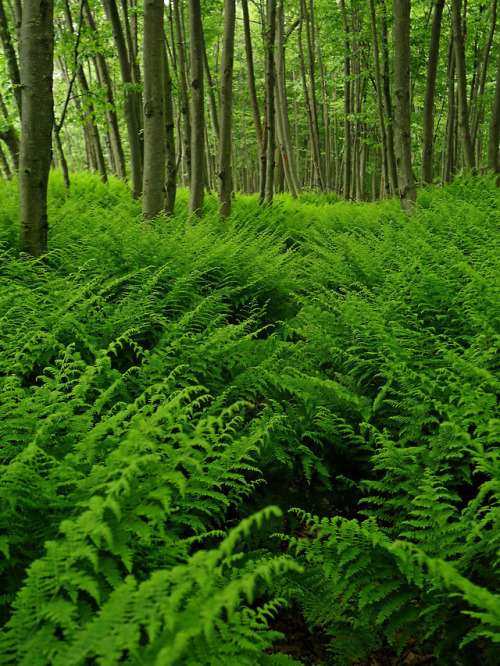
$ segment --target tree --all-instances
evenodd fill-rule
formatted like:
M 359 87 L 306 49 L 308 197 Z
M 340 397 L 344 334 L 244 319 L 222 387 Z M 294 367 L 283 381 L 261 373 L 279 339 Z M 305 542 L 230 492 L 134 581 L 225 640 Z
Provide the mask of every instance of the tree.
M 394 38 L 395 54 L 394 77 L 394 96 L 395 144 L 397 160 L 397 175 L 399 187 L 399 195 L 403 209 L 411 211 L 416 201 L 416 185 L 412 167 L 411 150 L 411 124 L 410 101 L 410 62 L 411 58 L 410 43 L 410 18 L 411 0 L 394 0 Z
M 205 154 L 204 156 L 205 133 L 203 63 L 202 42 L 202 25 L 200 0 L 189 0 L 190 65 L 190 78 L 191 102 L 190 106 L 191 136 L 191 172 L 190 189 L 189 212 L 201 218 L 204 194 Z
M 54 37 L 53 14 L 53 0 L 24 0 L 21 29 L 20 50 L 20 67 L 21 101 L 22 106 L 19 187 L 20 249 L 36 257 L 43 255 L 47 249 L 48 220 L 47 215 L 47 191 L 51 157 L 51 141 L 53 122 L 53 95 L 52 90 Z
M 144 0 L 143 78 L 144 82 L 144 156 L 142 210 L 143 220 L 153 220 L 163 208 L 165 196 L 166 128 L 165 122 L 164 31 L 163 21 L 164 15 L 164 0 Z
M 470 130 L 467 92 L 466 69 L 464 38 L 462 27 L 461 4 L 461 0 L 452 0 L 451 8 L 453 39 L 453 48 L 455 59 L 455 64 L 457 85 L 459 116 L 459 124 L 461 136 L 462 152 L 465 171 L 470 171 L 474 166 L 474 155 Z
M 432 23 L 427 72 L 427 77 L 423 111 L 422 155 L 421 180 L 422 184 L 433 182 L 433 165 L 434 119 L 435 89 L 438 63 L 440 39 L 442 16 L 444 4 L 444 0 L 435 0 Z
M 224 22 L 221 70 L 220 102 L 219 143 L 219 177 L 218 198 L 221 214 L 225 217 L 229 217 L 231 210 L 232 177 L 231 166 L 232 134 L 231 128 L 232 120 L 233 88 L 234 37 L 235 27 L 235 0 L 224 0 Z

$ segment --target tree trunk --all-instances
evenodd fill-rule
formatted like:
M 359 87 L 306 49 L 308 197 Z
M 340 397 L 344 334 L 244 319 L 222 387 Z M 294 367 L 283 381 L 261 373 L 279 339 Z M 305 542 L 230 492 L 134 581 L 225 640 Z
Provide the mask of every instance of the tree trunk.
M 467 93 L 464 36 L 462 30 L 461 7 L 461 0 L 452 0 L 451 7 L 453 39 L 457 84 L 459 115 L 459 124 L 461 135 L 462 151 L 465 171 L 470 171 L 474 166 L 474 155 L 470 131 Z
M 500 172 L 499 148 L 500 138 L 500 55 L 499 58 L 496 79 L 495 91 L 491 115 L 491 119 L 489 131 L 488 156 L 488 168 L 496 173 Z
M 290 126 L 287 109 L 287 105 L 285 81 L 285 59 L 284 36 L 284 15 L 283 0 L 280 0 L 278 7 L 277 14 L 276 47 L 276 101 L 278 140 L 280 151 L 280 158 L 283 164 L 284 172 L 289 191 L 293 197 L 297 197 L 300 191 L 300 185 L 296 171 L 293 156 Z
M 386 193 L 388 196 L 390 186 L 389 179 L 389 175 L 387 149 L 387 136 L 384 115 L 382 90 L 380 68 L 380 64 L 378 40 L 376 16 L 374 0 L 370 0 L 370 7 L 374 56 L 374 67 L 375 81 L 377 100 L 377 108 L 381 141 L 382 167 L 384 174 L 384 180 L 387 189 Z
M 47 189 L 51 158 L 51 140 L 53 124 L 53 96 L 52 89 L 54 37 L 53 0 L 24 0 L 20 47 L 20 76 L 22 99 L 21 134 L 19 188 L 20 250 L 36 257 L 43 255 L 47 249 L 48 220 L 47 215 Z
M 496 28 L 497 16 L 497 0 L 493 0 L 492 7 L 491 25 L 488 40 L 482 65 L 480 80 L 477 95 L 479 98 L 479 107 L 476 103 L 476 109 L 472 123 L 472 132 L 471 139 L 474 148 L 477 139 L 479 127 L 484 115 L 482 106 L 487 77 L 489 58 Z M 479 159 L 476 164 L 479 165 Z
M 143 158 L 140 137 L 140 113 L 138 96 L 130 90 L 130 86 L 133 82 L 131 66 L 128 55 L 123 31 L 117 7 L 116 0 L 101 0 L 107 17 L 111 25 L 120 67 L 121 76 L 124 87 L 124 112 L 127 129 L 130 156 L 132 196 L 137 199 L 142 193 L 142 180 Z
M 173 8 L 176 38 L 177 38 L 177 48 L 179 75 L 181 105 L 180 109 L 183 122 L 183 132 L 181 135 L 183 143 L 183 154 L 189 182 L 191 175 L 191 122 L 189 110 L 188 80 L 186 51 L 179 8 L 179 0 L 173 0 Z
M 177 165 L 176 160 L 175 137 L 174 131 L 175 127 L 173 98 L 172 97 L 172 81 L 167 53 L 164 41 L 163 46 L 164 68 L 165 116 L 165 137 L 166 141 L 165 180 L 165 191 L 164 210 L 167 215 L 172 215 L 174 210 L 176 197 L 177 179 Z
M 232 181 L 231 164 L 232 135 L 231 126 L 232 120 L 233 86 L 234 39 L 235 25 L 235 0 L 224 0 L 224 22 L 221 67 L 220 86 L 220 134 L 218 168 L 218 200 L 222 217 L 229 217 L 231 210 Z
M 351 50 L 349 38 L 350 29 L 347 19 L 345 4 L 344 0 L 340 0 L 340 4 L 346 38 L 345 39 L 345 52 L 346 54 L 344 68 L 344 171 L 343 194 L 345 200 L 350 199 L 352 162 L 351 137 L 351 124 L 350 120 L 351 104 L 350 61 L 348 54 Z
M 396 162 L 396 156 L 394 144 L 393 107 L 391 96 L 391 92 L 389 72 L 389 54 L 386 15 L 386 7 L 385 0 L 378 0 L 381 7 L 381 14 L 380 18 L 381 24 L 381 39 L 383 58 L 382 69 L 383 92 L 385 115 L 387 125 L 386 129 L 387 135 L 387 150 L 389 170 L 391 182 L 391 190 L 392 194 L 397 195 L 398 191 L 398 186 Z
M 426 86 L 423 110 L 423 137 L 421 179 L 421 184 L 433 183 L 433 154 L 434 132 L 434 118 L 435 88 L 439 53 L 440 37 L 444 0 L 435 0 L 434 7 L 429 51 Z
M 3 5 L 3 0 L 0 0 L 0 36 L 2 43 L 7 67 L 14 90 L 14 94 L 20 117 L 21 116 L 22 106 L 20 83 L 20 77 L 19 68 L 15 51 L 12 41 L 6 14 L 5 13 Z
M 144 0 L 143 33 L 144 119 L 144 159 L 142 205 L 142 218 L 146 221 L 153 220 L 163 208 L 165 196 L 165 167 L 166 149 L 164 77 L 164 29 L 163 24 L 164 0 Z
M 96 50 L 95 61 L 95 65 L 98 78 L 100 85 L 105 87 L 106 91 L 106 99 L 107 103 L 106 114 L 107 121 L 110 128 L 110 134 L 111 148 L 115 165 L 115 173 L 120 178 L 126 178 L 126 166 L 124 152 L 120 134 L 117 114 L 115 108 L 115 103 L 111 78 L 108 65 L 102 53 Z M 86 24 L 94 34 L 98 34 L 96 25 L 87 0 L 84 0 L 83 9 L 83 13 Z
M 400 200 L 404 210 L 412 211 L 416 200 L 416 188 L 411 159 L 411 126 L 410 103 L 410 62 L 411 58 L 410 43 L 410 12 L 411 0 L 394 0 L 394 43 L 395 51 L 394 88 L 395 103 L 394 108 L 395 130 L 395 139 L 398 170 L 397 174 Z
M 276 29 L 276 0 L 267 0 L 266 8 L 265 55 L 265 60 L 266 116 L 266 125 L 265 127 L 267 138 L 266 171 L 265 190 L 265 204 L 271 204 L 273 200 L 275 157 L 275 113 L 274 90 L 275 79 L 274 72 L 274 53 Z
M 205 130 L 204 107 L 203 57 L 202 50 L 202 25 L 200 0 L 189 0 L 190 63 L 191 115 L 190 119 L 191 125 L 191 170 L 190 189 L 189 212 L 201 218 L 204 195 L 204 174 L 205 170 L 204 157 L 204 134 Z
M 247 0 L 241 0 L 244 24 L 245 48 L 250 102 L 257 142 L 259 156 L 261 156 L 263 151 L 263 132 L 259 108 L 257 99 L 253 58 L 253 52 L 251 40 L 250 25 Z

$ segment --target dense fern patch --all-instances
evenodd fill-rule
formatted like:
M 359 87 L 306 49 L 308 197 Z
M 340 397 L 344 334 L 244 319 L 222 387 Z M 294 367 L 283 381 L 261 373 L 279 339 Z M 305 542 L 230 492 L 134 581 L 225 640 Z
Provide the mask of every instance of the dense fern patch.
M 0 409 L 1 457 L 0 664 L 224 664 L 291 663 L 292 658 L 269 649 L 278 637 L 272 619 L 281 607 L 293 603 L 311 629 L 319 625 L 329 641 L 324 664 L 362 663 L 373 649 L 392 646 L 401 653 L 409 640 L 443 663 L 471 663 L 471 654 L 493 665 L 500 636 L 500 461 L 498 455 L 500 428 L 500 195 L 492 180 L 458 180 L 446 189 L 422 192 L 418 213 L 409 220 L 394 201 L 352 206 L 310 195 L 296 202 L 283 196 L 272 209 L 260 209 L 254 198 L 237 198 L 230 222 L 220 220 L 215 200 L 208 198 L 203 221 L 186 226 L 186 203 L 181 192 L 175 218 L 143 226 L 138 206 L 117 180 L 104 185 L 91 176 L 76 176 L 68 198 L 56 173 L 50 184 L 51 248 L 45 263 L 16 256 L 16 196 L 13 184 L 0 189 Z

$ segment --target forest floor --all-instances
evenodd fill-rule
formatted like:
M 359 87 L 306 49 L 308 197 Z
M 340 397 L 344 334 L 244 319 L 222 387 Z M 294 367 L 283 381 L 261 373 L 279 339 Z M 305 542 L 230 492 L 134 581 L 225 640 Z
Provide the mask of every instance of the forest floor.
M 203 220 L 187 224 L 187 192 L 179 191 L 175 216 L 144 226 L 139 205 L 122 182 L 76 173 L 68 196 L 57 172 L 49 184 L 49 253 L 43 261 L 19 257 L 16 184 L 0 184 L 0 664 L 156 664 L 177 666 L 319 664 L 330 666 L 409 666 L 419 664 L 498 666 L 495 642 L 500 640 L 500 520 L 500 407 L 500 191 L 491 177 L 458 179 L 447 187 L 420 191 L 415 215 L 406 215 L 395 200 L 364 204 L 345 203 L 334 197 L 305 192 L 298 200 L 280 194 L 272 207 L 259 207 L 257 197 L 236 196 L 230 220 L 220 219 L 215 195 L 206 195 Z

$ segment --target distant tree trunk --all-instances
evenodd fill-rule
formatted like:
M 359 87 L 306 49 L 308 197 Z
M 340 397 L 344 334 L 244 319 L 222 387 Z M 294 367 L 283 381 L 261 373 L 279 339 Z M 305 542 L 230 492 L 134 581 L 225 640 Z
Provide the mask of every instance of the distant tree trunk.
M 500 138 L 500 55 L 499 57 L 496 79 L 495 91 L 491 115 L 491 119 L 489 131 L 488 156 L 488 168 L 492 170 L 496 173 L 500 172 L 499 148 Z
M 461 5 L 461 0 L 452 0 L 451 5 L 452 26 L 458 98 L 459 112 L 459 124 L 461 135 L 462 151 L 465 171 L 469 171 L 474 168 L 474 154 L 470 132 L 467 91 L 464 39 L 462 28 Z
M 174 210 L 176 197 L 177 179 L 177 165 L 176 160 L 175 137 L 174 131 L 175 127 L 174 110 L 172 94 L 172 81 L 168 58 L 164 42 L 163 48 L 164 64 L 164 74 L 165 80 L 164 84 L 165 100 L 165 127 L 166 149 L 165 174 L 165 193 L 164 210 L 167 215 L 172 215 Z
M 123 30 L 115 0 L 102 0 L 106 16 L 111 25 L 120 67 L 121 76 L 124 87 L 124 112 L 127 129 L 130 156 L 131 174 L 131 184 L 132 194 L 136 199 L 141 195 L 142 187 L 143 156 L 140 138 L 141 125 L 140 120 L 140 97 L 129 89 L 133 82 L 131 65 L 128 54 Z
M 411 57 L 410 44 L 410 14 L 411 0 L 394 0 L 394 42 L 395 52 L 394 89 L 395 103 L 394 107 L 395 119 L 395 139 L 397 160 L 399 193 L 400 199 L 403 209 L 411 211 L 416 201 L 416 188 L 411 159 L 411 126 L 410 103 L 410 61 Z
M 422 184 L 433 182 L 433 154 L 434 132 L 434 117 L 435 89 L 439 52 L 441 25 L 444 0 L 435 0 L 434 6 L 428 62 L 426 85 L 423 110 L 423 138 L 421 180 Z
M 378 40 L 377 25 L 374 0 L 370 0 L 370 7 L 372 31 L 373 48 L 374 54 L 374 66 L 375 82 L 377 98 L 377 107 L 381 140 L 382 158 L 382 167 L 384 175 L 384 181 L 386 188 L 386 194 L 389 194 L 389 187 L 390 189 L 388 162 L 387 149 L 387 136 L 384 115 L 382 90 L 380 68 L 380 64 Z
M 449 45 L 448 60 L 448 109 L 446 131 L 446 147 L 442 175 L 443 182 L 448 182 L 451 180 L 454 163 L 454 136 L 456 120 L 455 97 L 455 59 L 453 49 L 453 36 L 451 36 Z
M 306 34 L 307 38 L 308 54 L 309 86 L 311 132 L 313 156 L 319 189 L 323 191 L 325 188 L 325 181 L 320 146 L 318 112 L 316 94 L 315 55 L 315 33 L 313 3 L 309 0 L 309 11 L 307 8 L 306 0 L 302 0 L 303 7 L 302 20 L 305 16 Z
M 267 0 L 266 7 L 266 20 L 265 43 L 265 77 L 266 99 L 266 124 L 267 144 L 266 167 L 265 204 L 271 204 L 273 200 L 275 157 L 275 111 L 274 88 L 275 81 L 274 62 L 274 53 L 276 29 L 276 0 Z
M 9 164 L 1 146 L 0 144 L 0 163 L 2 166 L 5 173 L 5 177 L 9 182 L 12 178 L 12 173 Z
M 478 88 L 477 95 L 479 98 L 479 104 L 476 104 L 475 113 L 472 122 L 472 131 L 471 138 L 474 149 L 478 135 L 479 126 L 484 116 L 482 105 L 483 98 L 485 89 L 488 70 L 488 66 L 491 49 L 496 29 L 497 17 L 497 0 L 493 0 L 492 7 L 491 25 L 481 70 L 480 80 Z
M 349 38 L 349 34 L 350 30 L 348 22 L 344 0 L 340 0 L 340 5 L 343 19 L 345 34 L 345 55 L 344 74 L 344 171 L 343 194 L 345 201 L 350 198 L 352 163 L 351 134 L 351 125 L 350 118 L 351 106 L 350 59 L 348 55 L 351 49 Z
M 166 147 L 164 77 L 164 29 L 163 25 L 164 5 L 164 0 L 144 0 L 143 31 L 144 36 L 143 43 L 144 109 L 144 156 L 142 210 L 143 221 L 149 221 L 155 218 L 163 208 L 165 196 L 165 167 Z
M 61 167 L 63 174 L 64 186 L 67 193 L 70 187 L 70 181 L 68 168 L 62 145 L 60 138 L 60 131 L 58 127 L 54 126 L 54 139 L 59 157 Z
M 189 108 L 188 79 L 186 50 L 183 32 L 179 7 L 179 0 L 173 0 L 173 9 L 177 48 L 180 90 L 181 94 L 181 107 L 180 107 L 184 131 L 181 135 L 183 143 L 183 153 L 189 182 L 191 175 L 191 124 Z
M 389 70 L 389 55 L 385 0 L 379 0 L 381 11 L 380 21 L 381 25 L 381 40 L 383 57 L 382 68 L 383 91 L 385 114 L 387 125 L 386 129 L 387 135 L 387 149 L 389 169 L 391 184 L 391 190 L 394 195 L 398 195 L 398 186 L 396 162 L 396 157 L 394 143 L 393 108 L 392 103 Z
M 261 157 L 263 150 L 263 132 L 259 108 L 257 99 L 252 48 L 248 7 L 247 0 L 241 0 L 244 23 L 245 49 L 249 90 L 250 103 L 256 136 L 259 155 Z
M 2 43 L 6 62 L 12 84 L 14 88 L 14 94 L 19 113 L 21 117 L 22 104 L 20 84 L 20 77 L 19 68 L 15 51 L 12 41 L 9 27 L 3 4 L 3 0 L 0 0 L 0 36 Z
M 189 0 L 190 63 L 191 113 L 191 172 L 190 189 L 189 212 L 201 218 L 204 195 L 204 175 L 205 171 L 204 156 L 204 134 L 205 130 L 204 107 L 203 59 L 202 48 L 202 25 L 200 0 Z
M 207 92 L 209 100 L 209 108 L 212 127 L 217 143 L 219 140 L 219 122 L 217 110 L 217 105 L 214 90 L 214 83 L 211 74 L 207 57 L 205 40 L 203 37 L 203 61 Z
M 48 220 L 47 215 L 47 189 L 51 158 L 51 142 L 53 123 L 53 95 L 52 91 L 54 35 L 53 10 L 53 0 L 24 0 L 20 47 L 20 76 L 22 99 L 21 134 L 19 188 L 20 250 L 36 257 L 43 255 L 47 249 Z
M 107 121 L 110 128 L 110 137 L 111 149 L 114 161 L 116 175 L 120 178 L 126 178 L 126 168 L 124 152 L 120 134 L 117 114 L 115 108 L 115 103 L 113 91 L 113 86 L 107 62 L 103 55 L 97 49 L 95 57 L 95 65 L 99 83 L 106 88 L 106 99 L 107 103 L 106 114 Z M 86 24 L 94 34 L 97 34 L 97 28 L 87 0 L 84 0 L 83 9 L 83 13 Z
M 280 159 L 283 164 L 284 173 L 289 191 L 294 198 L 300 193 L 300 185 L 294 164 L 289 117 L 288 119 L 285 80 L 285 60 L 284 37 L 284 15 L 283 0 L 280 0 L 277 12 L 276 51 L 276 104 L 278 136 L 278 141 L 280 148 Z
M 19 160 L 20 144 L 17 132 L 16 131 L 11 123 L 12 122 L 9 116 L 8 110 L 0 93 L 0 107 L 4 118 L 4 122 L 6 129 L 0 131 L 0 138 L 5 142 L 10 154 L 14 170 L 19 169 Z
M 77 69 L 77 77 L 85 99 L 85 105 L 87 112 L 89 130 L 91 137 L 97 168 L 101 176 L 102 183 L 107 181 L 107 171 L 98 130 L 96 123 L 96 114 L 95 114 L 89 87 L 85 73 L 82 64 Z M 74 33 L 73 20 L 70 7 L 68 0 L 65 0 L 64 7 L 65 14 L 68 31 L 72 34 Z
M 235 0 L 224 0 L 224 20 L 220 86 L 220 133 L 218 166 L 219 170 L 218 177 L 218 198 L 221 214 L 225 217 L 229 217 L 231 210 L 232 181 L 231 166 L 232 133 L 231 129 L 233 97 L 233 73 L 235 18 Z

